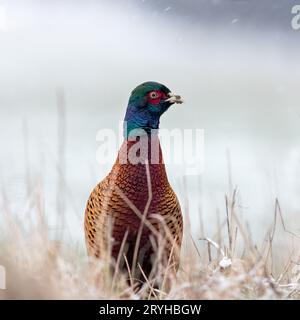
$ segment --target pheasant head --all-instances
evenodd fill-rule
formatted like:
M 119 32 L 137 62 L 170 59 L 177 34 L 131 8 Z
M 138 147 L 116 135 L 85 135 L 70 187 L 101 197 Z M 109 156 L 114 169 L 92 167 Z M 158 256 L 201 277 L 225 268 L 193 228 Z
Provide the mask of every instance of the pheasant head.
M 168 88 L 162 84 L 155 82 L 145 82 L 134 89 L 131 94 L 128 104 L 124 121 L 124 137 L 127 138 L 133 136 L 139 136 L 152 133 L 150 131 L 159 129 L 159 124 L 161 115 L 168 110 L 171 105 L 177 103 L 181 104 L 183 101 L 181 97 L 172 93 L 169 88 Z

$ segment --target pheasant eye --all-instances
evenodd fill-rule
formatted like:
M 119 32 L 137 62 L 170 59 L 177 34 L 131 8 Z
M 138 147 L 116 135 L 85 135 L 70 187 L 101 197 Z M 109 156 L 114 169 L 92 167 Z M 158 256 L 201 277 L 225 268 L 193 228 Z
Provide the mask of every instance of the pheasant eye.
M 153 91 L 154 92 L 150 92 L 149 97 L 152 99 L 157 99 L 159 96 L 157 92 Z

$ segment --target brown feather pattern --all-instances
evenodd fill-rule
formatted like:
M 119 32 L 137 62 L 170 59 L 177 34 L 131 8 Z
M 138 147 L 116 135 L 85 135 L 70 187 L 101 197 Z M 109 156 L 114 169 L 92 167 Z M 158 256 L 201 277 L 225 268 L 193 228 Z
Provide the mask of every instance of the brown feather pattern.
M 88 200 L 85 213 L 85 232 L 88 255 L 100 258 L 108 252 L 116 262 L 119 256 L 123 257 L 123 252 L 119 252 L 126 233 L 124 252 L 131 268 L 138 270 L 137 263 L 141 265 L 147 277 L 158 272 L 158 267 L 154 266 L 157 261 L 165 267 L 171 262 L 177 270 L 179 261 L 179 253 L 182 239 L 183 225 L 181 210 L 179 202 L 169 183 L 163 161 L 161 148 L 157 136 L 148 136 L 132 141 L 124 140 L 116 161 L 109 175 L 95 187 Z M 144 139 L 148 139 L 146 151 L 139 148 L 137 153 L 141 163 L 133 164 L 128 159 L 132 147 L 137 147 L 136 143 Z M 137 247 L 138 257 L 134 261 L 134 254 L 140 228 L 140 240 Z M 143 213 L 147 222 L 141 225 Z M 152 163 L 156 156 L 159 161 Z M 144 212 L 148 202 L 149 208 Z M 151 183 L 150 194 L 148 187 Z M 111 234 L 108 233 L 111 225 Z M 124 159 L 128 160 L 124 165 Z M 131 265 L 135 262 L 135 266 Z

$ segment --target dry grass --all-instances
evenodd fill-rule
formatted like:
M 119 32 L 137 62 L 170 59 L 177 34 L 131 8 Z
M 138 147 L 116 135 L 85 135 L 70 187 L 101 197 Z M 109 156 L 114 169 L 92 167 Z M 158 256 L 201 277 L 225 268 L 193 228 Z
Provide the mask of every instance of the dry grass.
M 57 240 L 51 240 L 49 236 L 47 221 L 40 206 L 40 201 L 37 195 L 31 213 L 22 221 L 12 212 L 2 206 L 1 211 L 0 264 L 5 266 L 7 274 L 7 290 L 0 290 L 0 298 L 5 299 L 126 299 L 148 299 L 150 291 L 152 299 L 300 299 L 300 287 L 299 283 L 300 271 L 299 249 L 292 251 L 289 257 L 279 272 L 275 272 L 276 266 L 274 239 L 276 235 L 276 228 L 282 227 L 285 231 L 286 237 L 297 240 L 298 236 L 287 230 L 284 221 L 278 200 L 276 200 L 273 224 L 268 232 L 265 240 L 260 248 L 253 244 L 248 230 L 239 219 L 236 206 L 236 191 L 231 198 L 226 197 L 226 210 L 224 222 L 220 224 L 213 240 L 205 237 L 193 239 L 190 232 L 189 217 L 185 215 L 185 237 L 181 261 L 181 266 L 176 278 L 172 283 L 169 294 L 153 288 L 146 278 L 144 287 L 139 293 L 135 292 L 120 273 L 109 274 L 109 264 L 105 262 L 89 263 L 84 250 Z

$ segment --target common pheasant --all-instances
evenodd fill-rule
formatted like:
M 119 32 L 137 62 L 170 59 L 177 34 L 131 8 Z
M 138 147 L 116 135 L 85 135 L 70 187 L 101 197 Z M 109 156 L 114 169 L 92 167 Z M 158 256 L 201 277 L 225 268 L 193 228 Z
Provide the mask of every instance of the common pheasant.
M 85 233 L 88 255 L 98 259 L 108 256 L 112 257 L 113 266 L 123 270 L 134 279 L 144 282 L 149 280 L 160 281 L 168 274 L 174 274 L 178 268 L 183 229 L 183 224 L 180 204 L 168 181 L 157 132 L 159 128 L 160 116 L 174 104 L 183 102 L 180 96 L 175 95 L 164 85 L 154 82 L 147 82 L 140 85 L 132 91 L 129 101 L 124 121 L 124 141 L 119 151 L 116 161 L 107 177 L 94 188 L 88 200 L 85 213 Z

